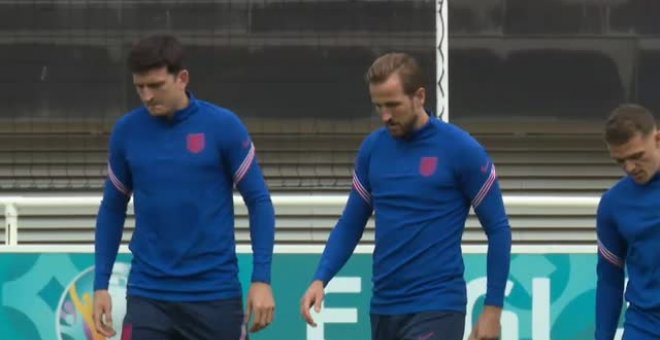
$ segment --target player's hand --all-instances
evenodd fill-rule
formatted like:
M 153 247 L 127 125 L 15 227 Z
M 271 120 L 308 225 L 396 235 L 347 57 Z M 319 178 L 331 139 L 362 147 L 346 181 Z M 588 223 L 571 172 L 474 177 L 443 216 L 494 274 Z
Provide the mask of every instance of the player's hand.
M 98 290 L 94 292 L 93 311 L 93 317 L 95 324 L 96 331 L 106 337 L 113 337 L 116 333 L 113 327 L 112 312 L 112 307 L 111 296 L 107 290 Z
M 251 332 L 257 332 L 271 324 L 274 317 L 275 304 L 272 292 L 271 286 L 268 284 L 260 282 L 253 282 L 250 288 L 247 304 L 247 309 L 244 322 L 247 325 L 253 313 L 254 313 L 254 317 L 252 326 L 250 329 Z
M 477 324 L 470 335 L 469 340 L 496 340 L 500 338 L 501 328 L 500 321 L 502 309 L 495 306 L 490 306 L 486 305 L 484 310 Z
M 324 299 L 324 283 L 320 280 L 315 280 L 309 287 L 307 291 L 304 295 L 301 300 L 301 315 L 310 326 L 316 327 L 317 325 L 313 319 L 310 312 L 311 307 L 314 306 L 314 309 L 318 314 L 321 310 L 322 303 Z

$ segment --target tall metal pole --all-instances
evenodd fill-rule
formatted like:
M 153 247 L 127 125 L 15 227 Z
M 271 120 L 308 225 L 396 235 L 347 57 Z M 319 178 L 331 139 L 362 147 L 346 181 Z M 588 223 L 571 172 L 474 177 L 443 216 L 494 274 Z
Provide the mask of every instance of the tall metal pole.
M 436 115 L 444 121 L 449 121 L 449 115 L 448 111 L 449 107 L 448 66 L 448 0 L 436 0 L 436 75 L 437 79 L 436 88 Z

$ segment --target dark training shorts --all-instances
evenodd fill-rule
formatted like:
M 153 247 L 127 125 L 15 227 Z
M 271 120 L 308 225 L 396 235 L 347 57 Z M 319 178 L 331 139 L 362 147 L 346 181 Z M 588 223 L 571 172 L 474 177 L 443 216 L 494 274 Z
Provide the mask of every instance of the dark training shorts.
M 372 314 L 371 318 L 372 340 L 463 340 L 465 321 L 465 314 L 454 312 L 420 312 L 420 313 L 400 315 L 380 315 Z
M 233 340 L 248 340 L 246 328 L 243 322 L 244 315 L 241 298 L 236 299 L 196 302 L 179 302 L 159 301 L 130 295 L 127 299 L 127 310 L 122 329 L 121 340 L 216 340 L 220 339 Z

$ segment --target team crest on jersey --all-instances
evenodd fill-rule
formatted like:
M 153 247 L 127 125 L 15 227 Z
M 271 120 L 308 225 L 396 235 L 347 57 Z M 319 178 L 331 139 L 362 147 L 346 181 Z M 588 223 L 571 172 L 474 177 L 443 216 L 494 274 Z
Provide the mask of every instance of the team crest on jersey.
M 438 158 L 436 157 L 422 157 L 420 161 L 419 170 L 420 174 L 425 177 L 428 177 L 433 175 L 436 171 L 438 162 Z
M 205 134 L 203 133 L 193 133 L 187 135 L 187 147 L 188 151 L 195 154 L 199 153 L 203 151 L 205 147 Z

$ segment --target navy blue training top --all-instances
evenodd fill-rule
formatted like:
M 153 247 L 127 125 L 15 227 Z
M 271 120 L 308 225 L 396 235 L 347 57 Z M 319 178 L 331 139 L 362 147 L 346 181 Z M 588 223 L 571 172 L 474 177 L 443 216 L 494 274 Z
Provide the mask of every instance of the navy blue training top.
M 108 173 L 96 228 L 96 264 L 95 289 L 107 289 L 112 267 L 117 255 L 125 220 L 127 203 L 132 194 L 134 200 L 135 228 L 129 247 L 133 256 L 126 294 L 162 300 L 177 301 L 201 301 L 241 297 L 241 293 L 235 249 L 233 191 L 234 185 L 241 194 L 249 210 L 253 260 L 252 281 L 269 283 L 274 239 L 274 212 L 268 189 L 257 161 L 254 146 L 246 128 L 235 114 L 228 110 L 190 96 L 190 104 L 185 108 L 175 113 L 171 119 L 151 116 L 145 107 L 141 107 L 125 115 L 116 124 L 111 136 Z
M 511 233 L 498 183 L 494 165 L 481 145 L 466 132 L 451 124 L 432 118 L 407 139 L 395 138 L 383 127 L 368 136 L 361 146 L 356 161 L 352 189 L 342 216 L 331 233 L 314 278 L 327 283 L 347 261 L 361 237 L 368 219 L 375 211 L 375 250 L 373 256 L 373 295 L 371 303 L 371 313 L 393 315 L 435 310 L 466 312 L 466 287 L 461 247 L 461 240 L 469 210 L 473 207 L 488 237 L 486 305 L 502 306 L 505 286 L 509 272 Z

